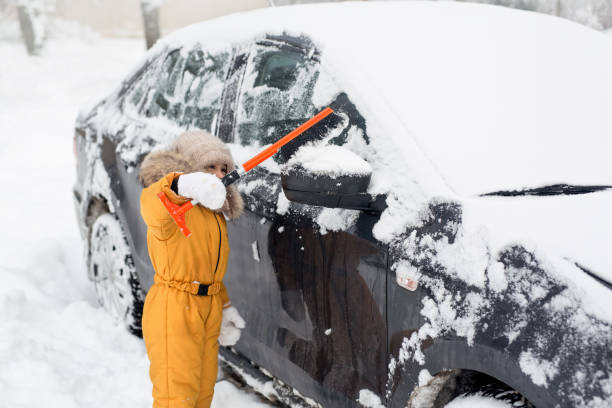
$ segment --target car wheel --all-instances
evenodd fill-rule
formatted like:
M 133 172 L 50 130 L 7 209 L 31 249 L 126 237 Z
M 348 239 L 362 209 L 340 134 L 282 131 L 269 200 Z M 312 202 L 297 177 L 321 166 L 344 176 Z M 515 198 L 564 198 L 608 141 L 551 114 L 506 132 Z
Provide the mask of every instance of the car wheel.
M 432 378 L 426 385 L 418 387 L 414 390 L 407 406 L 411 408 L 443 408 L 455 401 L 471 396 L 479 396 L 501 401 L 515 408 L 534 408 L 534 406 L 517 391 L 501 381 L 482 373 L 469 370 L 452 370 L 442 372 Z
M 143 297 L 138 276 L 136 272 L 129 245 L 120 223 L 114 215 L 106 213 L 99 216 L 92 225 L 90 239 L 89 275 L 93 280 L 98 300 L 101 306 L 118 321 L 123 322 L 132 334 L 142 337 L 141 323 L 143 306 Z

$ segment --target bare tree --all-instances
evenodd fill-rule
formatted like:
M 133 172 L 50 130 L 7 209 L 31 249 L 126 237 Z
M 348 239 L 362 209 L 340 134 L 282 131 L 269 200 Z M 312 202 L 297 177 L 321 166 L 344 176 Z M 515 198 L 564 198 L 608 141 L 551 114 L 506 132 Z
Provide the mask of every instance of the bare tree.
M 146 48 L 150 49 L 160 37 L 161 33 L 160 26 L 159 9 L 164 0 L 141 0 L 141 8 L 143 19 L 144 29 L 146 44 Z
M 48 13 L 54 9 L 55 4 L 55 0 L 12 0 L 17 9 L 17 14 L 22 35 L 27 50 L 30 55 L 34 55 L 39 53 L 42 47 L 46 35 L 47 21 Z

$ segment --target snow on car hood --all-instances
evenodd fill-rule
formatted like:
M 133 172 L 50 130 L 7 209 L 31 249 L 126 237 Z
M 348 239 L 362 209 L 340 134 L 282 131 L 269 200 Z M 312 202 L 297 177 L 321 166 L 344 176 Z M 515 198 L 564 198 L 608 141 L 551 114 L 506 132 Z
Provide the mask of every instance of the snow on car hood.
M 612 191 L 605 191 L 578 195 L 503 197 L 482 197 L 464 201 L 464 222 L 485 225 L 488 231 L 488 242 L 497 250 L 512 243 L 527 243 L 530 247 L 546 253 L 553 254 L 577 264 L 608 282 L 612 282 L 612 258 L 609 254 L 610 248 L 609 240 L 612 229 Z M 579 269 L 574 270 L 580 273 Z

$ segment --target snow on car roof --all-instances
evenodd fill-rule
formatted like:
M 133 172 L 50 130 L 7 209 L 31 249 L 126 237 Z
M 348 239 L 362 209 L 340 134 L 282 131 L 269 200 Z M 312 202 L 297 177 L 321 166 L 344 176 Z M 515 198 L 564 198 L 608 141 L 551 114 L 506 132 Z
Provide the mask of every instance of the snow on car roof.
M 608 158 L 612 147 L 612 77 L 612 40 L 600 32 L 560 18 L 496 6 L 439 2 L 383 2 L 379 3 L 325 4 L 270 8 L 231 15 L 188 27 L 164 39 L 161 44 L 200 42 L 209 48 L 245 41 L 258 35 L 287 33 L 308 35 L 322 50 L 322 62 L 333 67 L 336 78 L 363 111 L 374 112 L 382 122 L 389 122 L 392 114 L 406 130 L 398 133 L 390 124 L 388 135 L 403 149 L 406 138 L 412 138 L 451 188 L 461 196 L 562 183 L 581 185 L 612 185 L 612 161 Z M 365 108 L 372 100 L 379 106 Z

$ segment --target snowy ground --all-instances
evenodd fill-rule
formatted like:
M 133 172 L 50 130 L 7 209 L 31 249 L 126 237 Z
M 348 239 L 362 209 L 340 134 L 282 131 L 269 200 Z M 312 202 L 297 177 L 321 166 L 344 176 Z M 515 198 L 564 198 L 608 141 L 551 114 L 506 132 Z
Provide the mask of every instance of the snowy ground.
M 73 125 L 79 105 L 110 90 L 141 56 L 144 50 L 144 40 L 102 39 L 69 27 L 49 41 L 41 57 L 28 57 L 15 31 L 5 26 L 0 31 L 0 169 L 4 182 L 0 204 L 0 223 L 3 232 L 0 242 L 0 406 L 14 408 L 39 406 L 68 408 L 119 407 L 143 408 L 152 406 L 151 387 L 148 375 L 149 364 L 143 342 L 116 325 L 98 305 L 93 288 L 86 278 L 71 196 L 71 188 L 75 175 L 72 139 Z M 217 384 L 213 407 L 266 407 L 257 397 L 238 389 L 226 380 Z M 86 39 L 73 39 L 84 34 Z

